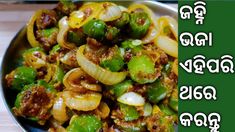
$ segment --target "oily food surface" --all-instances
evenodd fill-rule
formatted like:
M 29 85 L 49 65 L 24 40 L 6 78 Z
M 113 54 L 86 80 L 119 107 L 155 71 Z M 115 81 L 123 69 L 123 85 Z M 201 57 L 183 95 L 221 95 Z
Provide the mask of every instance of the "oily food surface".
M 127 7 L 109 2 L 100 2 L 74 3 L 70 1 L 61 0 L 54 9 L 45 9 L 36 11 L 27 24 L 27 38 L 29 43 L 32 47 L 22 53 L 23 60 L 19 66 L 4 77 L 10 91 L 18 92 L 13 109 L 14 116 L 19 116 L 38 123 L 42 126 L 49 124 L 50 128 L 49 131 L 71 131 L 88 132 L 103 131 L 107 132 L 114 131 L 142 131 L 165 132 L 174 131 L 173 125 L 178 123 L 178 69 L 178 40 L 177 21 L 169 16 L 156 17 L 150 8 L 142 4 L 133 4 Z

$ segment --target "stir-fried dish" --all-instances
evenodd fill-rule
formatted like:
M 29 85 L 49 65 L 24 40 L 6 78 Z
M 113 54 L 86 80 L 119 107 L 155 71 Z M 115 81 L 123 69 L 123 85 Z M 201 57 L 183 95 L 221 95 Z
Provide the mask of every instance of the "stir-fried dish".
M 174 131 L 174 125 L 177 125 L 178 103 L 178 92 L 177 88 L 178 68 L 178 37 L 178 25 L 175 19 L 169 16 L 165 16 L 157 17 L 147 6 L 140 4 L 133 4 L 127 7 L 109 2 L 100 2 L 74 3 L 70 1 L 61 1 L 53 10 L 45 9 L 36 11 L 27 24 L 27 38 L 32 48 L 25 50 L 22 55 L 23 59 L 22 65 L 16 68 L 5 77 L 9 88 L 14 91 L 18 92 L 12 112 L 16 115 L 38 123 L 43 126 L 47 124 L 51 125 L 49 131 L 88 132 L 95 132 L 99 131 L 110 132 L 141 132 L 145 131 L 158 132 L 170 132 Z

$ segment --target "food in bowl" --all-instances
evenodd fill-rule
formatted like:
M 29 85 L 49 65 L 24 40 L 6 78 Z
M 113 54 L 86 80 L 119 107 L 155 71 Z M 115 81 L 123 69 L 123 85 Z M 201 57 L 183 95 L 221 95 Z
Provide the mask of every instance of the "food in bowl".
M 128 7 L 109 2 L 98 2 L 76 3 L 69 1 L 61 1 L 53 10 L 45 9 L 36 11 L 27 24 L 27 39 L 32 47 L 26 50 L 22 53 L 23 63 L 4 77 L 10 90 L 18 92 L 13 109 L 12 110 L 15 116 L 22 117 L 37 123 L 41 125 L 50 124 L 50 131 L 69 131 L 88 132 L 103 131 L 107 132 L 116 131 L 155 131 L 159 132 L 166 131 L 174 131 L 173 125 L 177 124 L 178 110 L 178 91 L 177 87 L 178 73 L 178 28 L 177 20 L 169 16 L 156 17 L 151 9 L 142 4 L 133 4 Z

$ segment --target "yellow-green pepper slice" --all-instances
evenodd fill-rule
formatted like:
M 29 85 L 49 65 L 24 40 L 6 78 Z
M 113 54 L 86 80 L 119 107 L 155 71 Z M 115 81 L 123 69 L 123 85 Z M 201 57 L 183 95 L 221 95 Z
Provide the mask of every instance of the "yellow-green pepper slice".
M 79 116 L 73 116 L 71 120 L 69 125 L 66 130 L 69 132 L 95 132 L 99 131 L 99 130 L 102 126 L 102 122 L 96 117 L 92 115 L 81 115 Z

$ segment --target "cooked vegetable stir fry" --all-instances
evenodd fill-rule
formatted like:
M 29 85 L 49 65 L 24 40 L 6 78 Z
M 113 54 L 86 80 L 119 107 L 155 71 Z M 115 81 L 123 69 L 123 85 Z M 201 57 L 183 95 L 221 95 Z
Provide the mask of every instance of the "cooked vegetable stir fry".
M 138 4 L 131 4 L 129 8 L 109 2 L 92 2 L 86 3 L 61 0 L 55 9 L 40 10 L 36 11 L 29 21 L 27 27 L 27 38 L 32 48 L 28 49 L 22 54 L 23 58 L 22 66 L 18 67 L 5 76 L 9 88 L 17 92 L 15 105 L 12 109 L 15 115 L 28 119 L 43 125 L 49 124 L 51 132 L 63 131 L 74 132 L 95 132 L 99 131 L 110 132 L 118 131 L 133 132 L 141 132 L 145 131 L 158 132 L 170 132 L 174 131 L 173 125 L 178 124 L 177 118 L 178 110 L 178 58 L 177 44 L 178 28 L 177 22 L 172 18 L 168 16 L 164 16 L 157 18 L 151 10 L 144 5 Z

